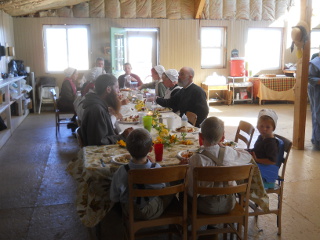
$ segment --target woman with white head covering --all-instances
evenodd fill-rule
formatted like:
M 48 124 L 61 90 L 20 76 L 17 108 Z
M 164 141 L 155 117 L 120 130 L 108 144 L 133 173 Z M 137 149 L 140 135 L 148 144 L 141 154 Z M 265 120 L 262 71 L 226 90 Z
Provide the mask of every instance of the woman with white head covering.
M 58 98 L 58 106 L 59 110 L 66 112 L 70 112 L 74 111 L 73 103 L 77 95 L 76 81 L 78 76 L 78 70 L 74 68 L 70 67 L 64 70 L 65 78 L 62 84 L 59 100 Z
M 141 85 L 138 89 L 144 89 L 146 88 L 155 89 L 155 92 L 156 96 L 163 97 L 164 97 L 166 89 L 162 81 L 162 75 L 165 71 L 165 68 L 161 65 L 157 65 L 151 69 L 151 73 L 153 80 L 153 82 Z
M 78 77 L 78 73 L 77 69 L 70 67 L 64 70 L 65 78 L 62 84 L 62 85 L 59 98 L 57 102 L 58 107 L 60 111 L 65 112 L 75 112 L 73 103 L 77 96 L 77 91 L 76 82 Z M 77 128 L 77 125 L 75 121 L 75 116 L 77 115 L 74 115 L 72 119 L 75 122 L 66 126 L 71 129 L 73 133 L 76 128 Z
M 165 94 L 164 99 L 168 99 L 170 98 L 178 92 L 181 88 L 177 83 L 178 83 L 178 77 L 179 75 L 176 69 L 168 69 L 163 73 L 162 78 L 164 86 L 167 88 Z

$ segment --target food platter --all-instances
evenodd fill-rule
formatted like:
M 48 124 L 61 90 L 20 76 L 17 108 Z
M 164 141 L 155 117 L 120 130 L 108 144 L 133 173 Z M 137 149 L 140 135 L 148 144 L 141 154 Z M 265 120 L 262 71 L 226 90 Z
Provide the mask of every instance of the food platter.
M 116 164 L 123 165 L 128 164 L 131 158 L 131 155 L 128 153 L 124 153 L 126 154 L 121 154 L 113 156 L 112 157 L 111 162 L 115 163 Z
M 154 108 L 154 111 L 156 111 L 160 113 L 163 113 L 172 112 L 172 109 L 171 108 L 161 107 L 158 107 Z
M 182 127 L 177 128 L 172 132 L 179 132 L 183 133 L 181 132 L 190 133 L 199 133 L 200 129 L 199 131 L 199 128 L 193 127 L 188 127 L 184 126 Z
M 188 159 L 198 150 L 194 149 L 192 151 L 192 149 L 190 150 L 185 150 L 178 152 L 177 157 L 178 159 L 183 160 Z
M 139 115 L 130 115 L 132 116 L 124 117 L 120 120 L 119 119 L 119 123 L 124 124 L 135 124 L 139 123 Z

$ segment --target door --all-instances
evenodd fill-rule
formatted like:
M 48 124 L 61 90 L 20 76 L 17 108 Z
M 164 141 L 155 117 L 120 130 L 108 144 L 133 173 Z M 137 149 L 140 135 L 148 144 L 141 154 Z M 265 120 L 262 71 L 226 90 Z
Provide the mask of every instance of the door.
M 151 68 L 158 64 L 158 32 L 159 32 L 157 28 L 127 28 L 123 29 L 115 28 L 111 28 L 111 51 L 112 73 L 117 77 L 124 73 L 123 68 L 123 63 L 128 62 L 132 65 L 132 73 L 137 74 L 144 83 L 150 82 L 152 81 L 151 74 Z
M 118 78 L 118 76 L 122 74 L 123 68 L 123 64 L 126 62 L 127 58 L 127 47 L 126 49 L 127 43 L 127 33 L 125 29 L 121 28 L 111 28 L 111 40 L 110 38 L 111 46 L 111 60 L 112 74 Z

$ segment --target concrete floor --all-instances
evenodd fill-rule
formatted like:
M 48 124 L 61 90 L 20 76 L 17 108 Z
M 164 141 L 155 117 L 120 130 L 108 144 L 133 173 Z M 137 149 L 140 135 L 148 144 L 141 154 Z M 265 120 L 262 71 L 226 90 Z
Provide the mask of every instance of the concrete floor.
M 62 127 L 60 136 L 55 137 L 54 117 L 53 113 L 41 113 L 41 115 L 35 114 L 30 114 L 0 151 L 0 240 L 38 240 L 42 239 L 51 240 L 84 240 L 91 239 L 89 232 L 80 222 L 75 208 L 76 183 L 65 171 L 67 163 L 76 156 L 78 149 L 76 140 L 66 128 Z M 251 219 L 248 239 L 320 239 L 320 194 L 318 188 L 320 184 L 320 151 L 313 150 L 310 140 L 311 133 L 310 110 L 308 113 L 305 146 L 305 151 L 292 150 L 288 162 L 284 195 L 282 236 L 277 236 L 276 219 L 273 215 L 259 217 L 259 226 L 264 231 L 258 232 Z M 272 108 L 279 114 L 279 120 L 276 132 L 292 140 L 293 114 L 293 104 L 266 104 L 262 106 L 254 104 L 238 104 L 233 106 L 215 105 L 210 105 L 210 115 L 218 116 L 225 121 L 226 129 L 226 139 L 233 139 L 239 120 L 243 119 L 255 125 L 258 113 L 261 108 Z M 103 227 L 106 239 L 120 239 L 119 230 L 119 224 L 114 220 L 118 218 L 115 213 L 110 213 L 105 223 L 108 227 Z M 273 198 L 270 203 L 274 203 Z

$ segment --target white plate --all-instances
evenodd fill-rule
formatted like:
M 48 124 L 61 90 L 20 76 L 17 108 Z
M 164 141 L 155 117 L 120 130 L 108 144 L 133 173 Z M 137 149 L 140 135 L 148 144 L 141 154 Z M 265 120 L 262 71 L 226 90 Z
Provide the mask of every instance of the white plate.
M 168 108 L 161 108 L 158 107 L 154 108 L 154 111 L 158 111 L 160 113 L 165 113 L 172 112 L 172 109 Z M 162 109 L 164 110 L 161 110 Z
M 191 127 L 189 128 L 193 128 L 194 131 L 190 132 L 184 132 L 188 134 L 189 133 L 196 134 L 200 132 L 200 129 L 196 127 Z M 176 129 L 171 131 L 174 133 L 183 133 L 181 131 L 177 131 L 177 127 Z
M 138 121 L 130 122 L 124 121 L 117 121 L 121 124 L 137 124 L 140 122 Z
M 112 157 L 111 162 L 121 165 L 125 165 L 125 164 L 129 163 L 131 157 L 129 153 L 124 153 L 126 154 L 121 154 L 113 156 Z M 122 158 L 128 159 L 128 161 L 126 162 L 120 161 L 121 157 Z
M 134 117 L 132 118 L 136 120 L 137 121 L 131 121 L 119 120 L 118 122 L 121 124 L 138 124 L 139 122 L 139 116 L 137 115 L 132 115 L 130 116 L 124 117 L 124 119 L 129 119 L 130 117 Z
M 196 149 L 192 149 L 190 150 L 185 150 L 178 152 L 177 157 L 178 159 L 182 160 L 187 159 L 183 157 L 182 154 L 187 152 L 191 152 L 194 153 L 198 150 Z M 191 157 L 190 155 L 189 159 Z
M 231 147 L 235 149 L 237 146 L 237 142 L 232 141 L 228 140 L 225 140 L 222 144 L 225 146 L 227 146 Z

